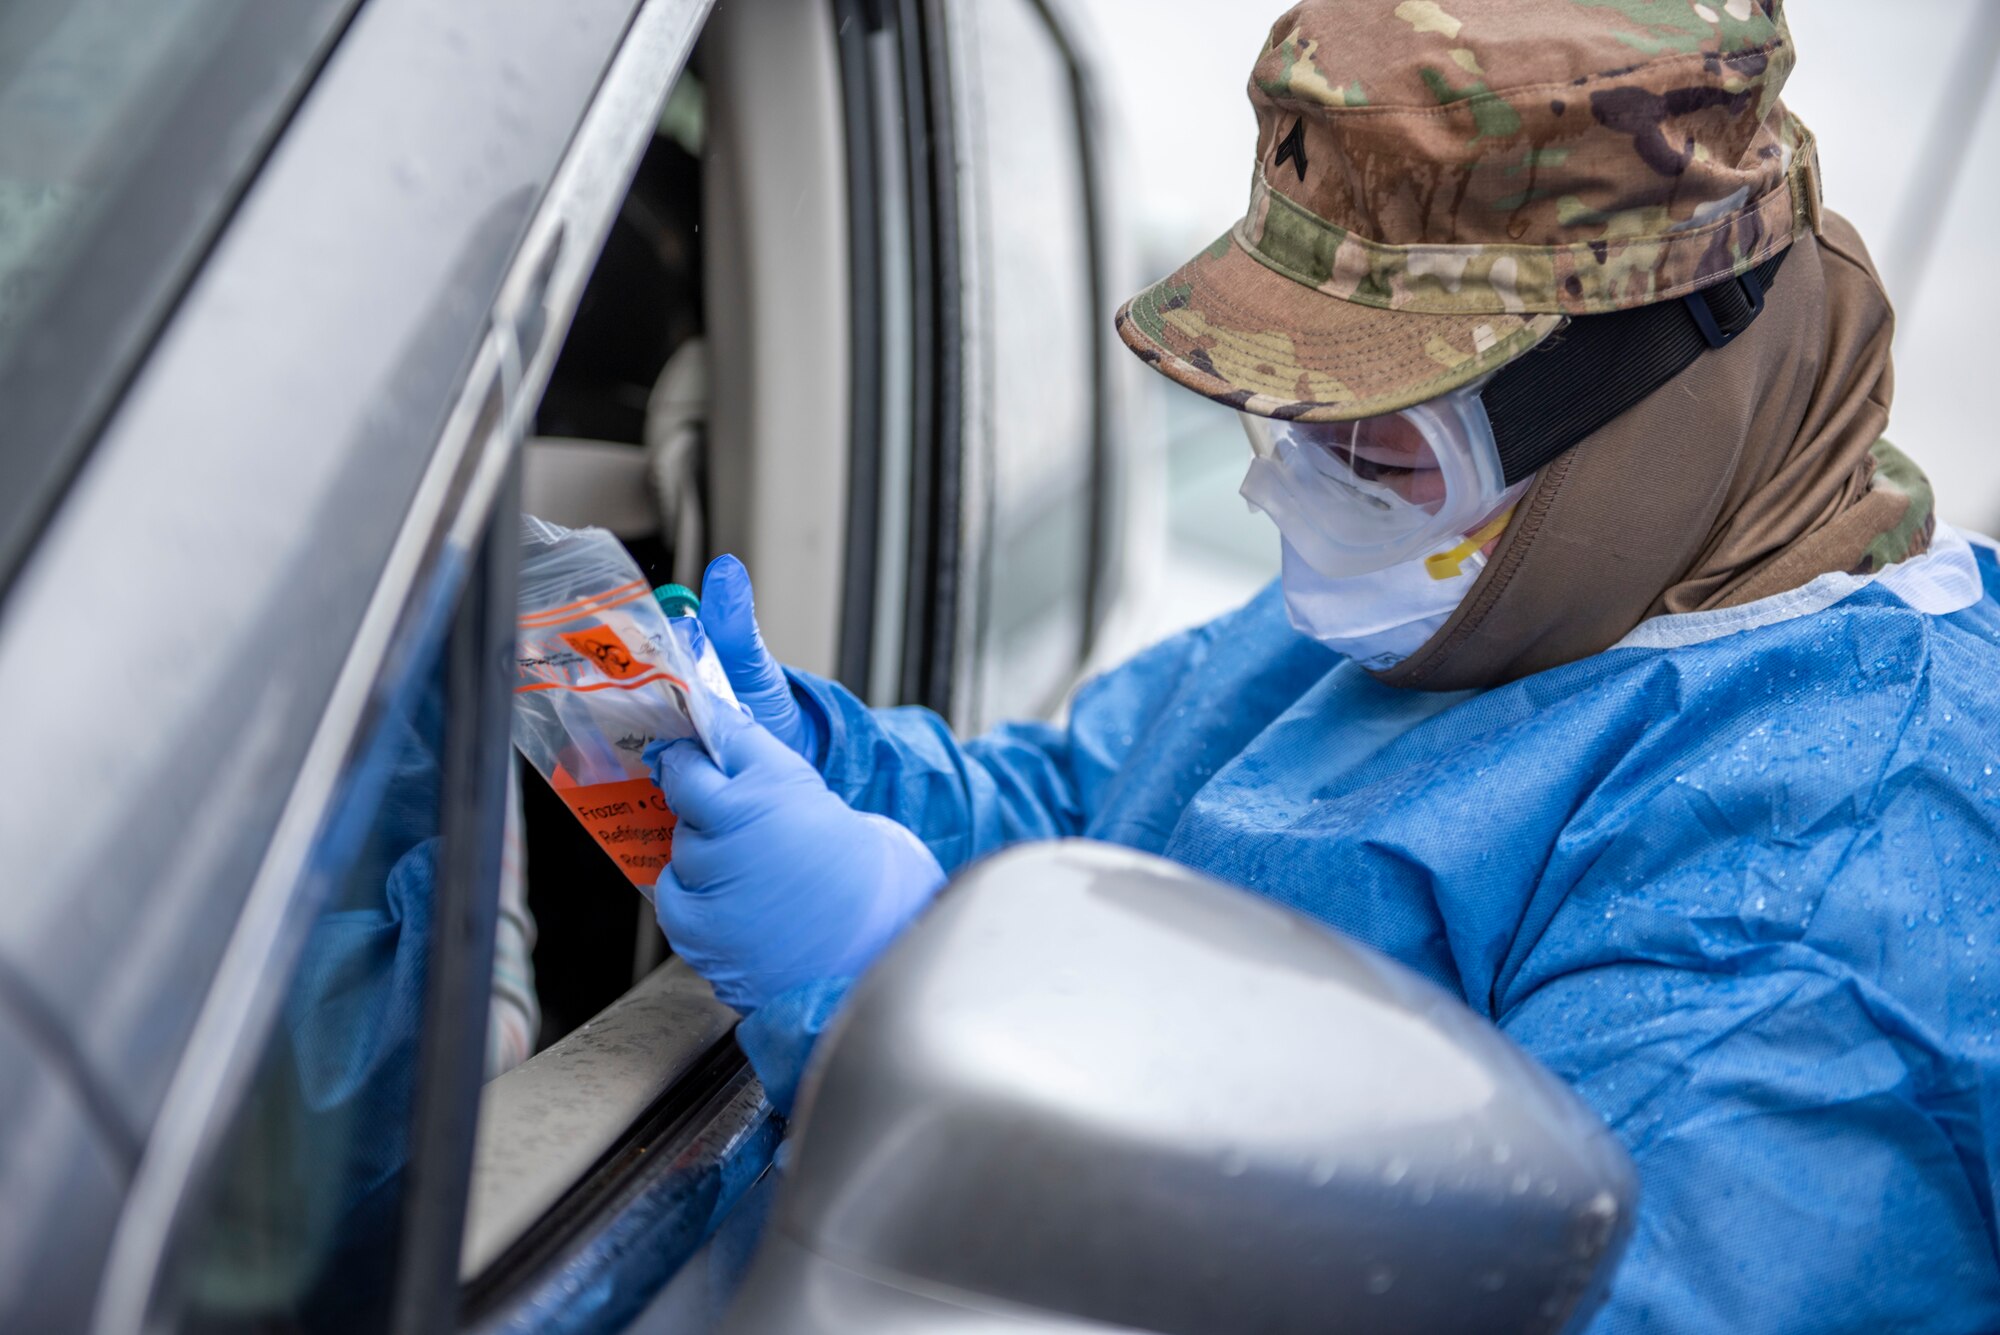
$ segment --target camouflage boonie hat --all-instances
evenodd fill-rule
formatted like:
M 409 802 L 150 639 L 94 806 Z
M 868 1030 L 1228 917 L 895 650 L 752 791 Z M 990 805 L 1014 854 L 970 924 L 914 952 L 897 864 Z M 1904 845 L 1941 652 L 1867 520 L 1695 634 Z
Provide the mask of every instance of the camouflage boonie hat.
M 1675 298 L 1752 269 L 1819 224 L 1818 166 L 1811 135 L 1779 99 L 1795 55 L 1778 0 L 1307 0 L 1277 20 L 1248 87 L 1259 124 L 1258 158 L 1248 216 L 1196 258 L 1128 303 L 1116 316 L 1119 334 L 1142 358 L 1181 384 L 1256 415 L 1343 421 L 1403 408 L 1468 383 L 1535 345 L 1571 315 L 1612 311 Z

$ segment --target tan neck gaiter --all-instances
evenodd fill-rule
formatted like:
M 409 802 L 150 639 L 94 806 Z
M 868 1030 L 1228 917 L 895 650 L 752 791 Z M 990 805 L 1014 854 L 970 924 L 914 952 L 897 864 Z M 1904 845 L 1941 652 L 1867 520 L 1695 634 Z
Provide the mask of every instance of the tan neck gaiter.
M 1407 661 L 1375 675 L 1392 686 L 1450 691 L 1496 685 L 1588 656 L 1611 646 L 1647 617 L 1737 605 L 1802 585 L 1824 572 L 1873 570 L 1923 551 L 1931 531 L 1931 494 L 1920 473 L 1881 439 L 1892 392 L 1889 303 L 1859 237 L 1844 219 L 1828 214 L 1822 236 L 1801 235 L 1779 272 L 1760 319 L 1728 347 L 1707 354 L 1631 410 L 1547 466 L 1517 509 L 1482 575 L 1448 622 Z

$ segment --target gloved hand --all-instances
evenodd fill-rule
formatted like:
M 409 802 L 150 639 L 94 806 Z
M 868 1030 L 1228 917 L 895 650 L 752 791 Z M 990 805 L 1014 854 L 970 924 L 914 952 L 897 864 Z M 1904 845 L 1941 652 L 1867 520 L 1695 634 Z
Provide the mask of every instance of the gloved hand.
M 746 569 L 734 555 L 724 554 L 711 561 L 704 574 L 699 618 L 736 695 L 762 726 L 809 762 L 817 765 L 824 748 L 823 729 L 817 718 L 799 707 L 784 671 L 765 644 L 755 617 L 753 589 Z
M 718 998 L 746 1014 L 800 984 L 858 975 L 941 888 L 945 878 L 937 861 L 915 836 L 893 821 L 851 810 L 810 765 L 759 724 L 723 710 L 715 744 L 719 764 L 689 738 L 651 745 L 643 757 L 678 819 L 670 863 L 657 882 L 655 900 L 660 923 L 675 951 L 714 985 Z

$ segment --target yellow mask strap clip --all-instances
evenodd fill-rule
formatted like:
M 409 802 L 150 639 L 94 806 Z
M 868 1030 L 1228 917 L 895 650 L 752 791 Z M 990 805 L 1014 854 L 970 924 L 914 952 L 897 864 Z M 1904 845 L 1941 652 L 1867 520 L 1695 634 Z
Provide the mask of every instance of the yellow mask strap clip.
M 1481 548 L 1501 534 L 1510 520 L 1514 510 L 1510 507 L 1451 549 L 1431 555 L 1424 562 L 1426 571 L 1433 580 L 1445 580 L 1460 576 L 1465 561 Z

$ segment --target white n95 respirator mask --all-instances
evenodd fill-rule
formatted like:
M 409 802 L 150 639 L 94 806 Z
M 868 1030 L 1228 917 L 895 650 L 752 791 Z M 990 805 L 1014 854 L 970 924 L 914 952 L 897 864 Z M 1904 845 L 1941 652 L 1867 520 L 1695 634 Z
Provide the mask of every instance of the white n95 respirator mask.
M 1476 534 L 1464 541 L 1470 548 L 1460 560 L 1447 566 L 1434 559 L 1419 559 L 1360 575 L 1340 578 L 1325 576 L 1303 559 L 1288 539 L 1284 542 L 1281 584 L 1289 620 L 1295 629 L 1372 670 L 1387 670 L 1410 656 L 1447 621 L 1484 569 L 1485 559 L 1471 542 L 1491 540 Z M 1504 528 L 1511 509 L 1488 527 L 1494 537 Z
M 1347 422 L 1305 423 L 1242 415 L 1254 455 L 1240 492 L 1251 505 L 1274 519 L 1283 539 L 1282 585 L 1289 617 L 1295 628 L 1370 669 L 1383 670 L 1404 660 L 1441 628 L 1485 568 L 1481 548 L 1499 535 L 1532 477 L 1508 487 L 1477 383 L 1397 413 Z

